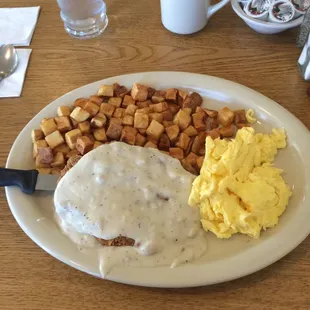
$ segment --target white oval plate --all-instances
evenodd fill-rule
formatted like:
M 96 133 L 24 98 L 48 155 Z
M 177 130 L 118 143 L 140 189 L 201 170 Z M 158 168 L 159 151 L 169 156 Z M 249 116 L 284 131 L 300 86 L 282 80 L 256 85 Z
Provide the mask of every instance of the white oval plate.
M 244 108 L 253 108 L 259 121 L 255 128 L 259 131 L 266 132 L 275 127 L 285 127 L 288 138 L 288 147 L 277 155 L 276 166 L 285 169 L 284 178 L 293 189 L 293 196 L 286 211 L 280 219 L 278 226 L 263 233 L 260 239 L 254 240 L 245 236 L 237 235 L 228 240 L 217 239 L 212 233 L 207 233 L 208 243 L 208 250 L 204 257 L 198 261 L 172 269 L 167 267 L 147 268 L 116 268 L 108 275 L 107 279 L 118 282 L 136 285 L 159 287 L 188 287 L 213 284 L 238 278 L 260 270 L 286 255 L 305 239 L 310 232 L 309 222 L 310 218 L 310 163 L 309 159 L 310 147 L 310 133 L 302 123 L 278 104 L 253 90 L 232 82 L 209 76 L 195 74 L 175 72 L 152 72 L 132 74 L 114 77 L 87 85 L 77 89 L 57 99 L 46 107 L 30 121 L 18 136 L 10 152 L 7 162 L 7 168 L 29 169 L 34 167 L 32 156 L 31 130 L 38 127 L 42 118 L 55 116 L 57 107 L 63 105 L 71 105 L 76 98 L 89 96 L 96 93 L 101 84 L 111 84 L 115 82 L 130 87 L 136 81 L 160 89 L 171 87 L 182 88 L 189 91 L 197 91 L 204 96 L 204 106 L 218 109 L 225 105 L 229 106 L 233 109 Z M 7 199 L 12 212 L 19 225 L 30 238 L 43 249 L 56 258 L 73 267 L 89 274 L 100 277 L 99 264 L 95 253 L 86 254 L 81 252 L 68 238 L 61 233 L 53 219 L 53 210 L 52 195 L 36 194 L 31 196 L 23 194 L 18 188 L 6 188 Z

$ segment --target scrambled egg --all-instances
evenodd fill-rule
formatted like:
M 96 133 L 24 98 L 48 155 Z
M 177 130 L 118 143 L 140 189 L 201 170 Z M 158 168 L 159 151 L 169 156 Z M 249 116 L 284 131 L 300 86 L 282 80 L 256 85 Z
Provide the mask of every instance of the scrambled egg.
M 275 226 L 278 222 L 278 218 L 285 210 L 291 195 L 290 189 L 285 183 L 281 175 L 283 171 L 271 166 L 278 149 L 286 147 L 286 135 L 284 129 L 273 129 L 271 134 L 255 134 L 254 128 L 244 127 L 237 132 L 235 139 L 225 140 L 206 138 L 206 152 L 200 175 L 194 181 L 188 203 L 193 207 L 199 207 L 203 228 L 207 231 L 211 231 L 219 238 L 228 238 L 237 233 L 246 234 L 254 238 L 259 238 L 261 229 Z

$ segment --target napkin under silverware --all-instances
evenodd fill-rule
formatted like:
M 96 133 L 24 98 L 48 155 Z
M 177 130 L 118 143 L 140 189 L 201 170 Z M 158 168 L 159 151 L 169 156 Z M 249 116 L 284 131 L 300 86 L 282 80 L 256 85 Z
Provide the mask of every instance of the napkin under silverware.
M 29 60 L 32 50 L 30 49 L 18 49 L 16 50 L 18 54 L 19 62 L 15 72 L 10 76 L 4 79 L 0 82 L 0 98 L 11 97 L 19 97 L 21 94 L 24 82 L 24 80 Z
M 40 7 L 36 7 L 9 8 L 0 8 L 0 44 L 12 44 L 16 46 L 29 46 L 32 38 L 35 27 L 37 23 Z

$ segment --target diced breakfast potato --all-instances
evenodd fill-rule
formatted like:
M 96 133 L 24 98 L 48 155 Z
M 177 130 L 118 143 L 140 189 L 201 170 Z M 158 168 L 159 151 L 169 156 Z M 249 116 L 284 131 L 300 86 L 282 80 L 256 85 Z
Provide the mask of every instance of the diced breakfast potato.
M 217 119 L 220 125 L 221 124 L 223 126 L 227 126 L 233 123 L 234 119 L 235 113 L 227 107 L 224 107 L 218 111 Z
M 176 146 L 183 149 L 184 150 L 186 150 L 190 142 L 190 138 L 184 133 L 181 133 L 179 136 L 178 140 L 176 144 Z
M 146 132 L 148 136 L 150 136 L 158 140 L 163 133 L 165 129 L 164 126 L 155 120 L 152 120 Z
M 79 123 L 77 128 L 83 133 L 83 134 L 91 132 L 90 131 L 90 123 L 89 121 L 85 121 L 80 123 Z
M 70 131 L 65 134 L 65 140 L 68 145 L 72 151 L 73 150 L 74 150 L 76 146 L 76 142 L 78 137 L 82 136 L 82 132 L 78 129 L 75 129 Z
M 45 174 L 59 175 L 58 176 L 61 174 L 62 169 L 58 167 L 54 167 L 48 170 L 50 170 L 50 172 L 48 173 Z M 47 169 L 48 169 L 48 168 L 44 168 Z
M 191 125 L 187 127 L 183 132 L 184 133 L 190 137 L 192 137 L 198 135 L 198 131 Z
M 113 114 L 113 117 L 116 118 L 122 118 L 124 114 L 125 110 L 124 108 L 116 108 L 116 109 Z
M 94 141 L 87 136 L 81 136 L 80 138 L 79 136 L 76 142 L 76 148 L 82 156 L 83 155 L 84 155 L 93 149 Z
M 50 164 L 53 160 L 53 153 L 51 148 L 49 147 L 38 147 L 37 158 L 38 162 L 42 164 Z
M 158 147 L 160 150 L 164 150 L 168 151 L 171 145 L 170 146 L 170 141 L 167 135 L 166 134 L 162 134 L 159 140 Z
M 129 131 L 127 131 L 123 129 L 120 140 L 121 141 L 131 145 L 135 145 L 136 135 Z
M 206 114 L 203 112 L 197 112 L 199 113 L 195 113 L 192 115 L 193 123 L 194 126 L 197 131 L 201 131 L 206 129 L 206 123 L 205 118 Z
M 220 138 L 220 134 L 218 130 L 216 129 L 214 129 L 210 131 L 209 130 L 208 134 L 213 140 L 219 138 Z
M 151 107 L 153 112 L 158 112 L 160 113 L 164 111 L 168 110 L 168 103 L 164 101 L 165 102 L 160 102 L 155 104 L 151 104 L 150 107 Z
M 125 125 L 132 126 L 134 122 L 134 117 L 130 115 L 124 115 L 122 121 L 122 125 Z
M 33 145 L 33 157 L 34 159 L 37 155 L 38 153 L 38 148 L 41 147 L 48 147 L 48 145 L 46 141 L 44 140 L 37 140 Z
M 76 156 L 81 154 L 75 149 L 73 150 L 72 150 L 68 153 L 65 155 L 65 157 L 67 160 L 72 157 L 76 157 Z
M 174 115 L 180 110 L 180 106 L 176 104 L 169 104 L 168 107 L 172 114 Z
M 139 101 L 143 101 L 147 100 L 148 94 L 148 88 L 146 86 L 136 83 L 134 83 L 131 91 L 131 95 L 133 99 Z
M 164 91 L 155 91 L 155 92 L 152 97 L 152 99 L 151 97 L 153 103 L 157 103 L 162 102 L 166 100 L 166 92 Z
M 134 117 L 134 127 L 138 129 L 144 129 L 148 128 L 149 122 L 149 116 L 147 114 L 137 113 L 136 113 Z
M 172 102 L 176 102 L 177 100 L 178 90 L 173 88 L 168 89 L 166 91 L 166 95 L 165 97 L 167 101 Z
M 134 135 L 135 135 L 139 132 L 138 131 L 136 128 L 129 126 L 124 126 L 123 129 L 124 132 L 128 132 Z
M 157 149 L 157 145 L 153 142 L 152 141 L 148 141 L 144 146 L 146 148 L 153 148 Z
M 43 121 L 42 121 L 40 125 L 41 129 L 43 132 L 45 136 L 46 136 L 53 132 L 57 130 L 57 126 L 54 120 L 55 119 L 47 119 Z
M 72 127 L 75 129 L 78 127 L 78 122 L 75 120 L 71 118 Z
M 161 113 L 163 117 L 163 120 L 166 121 L 172 121 L 173 119 L 173 114 L 170 109 L 167 110 Z
M 191 123 L 191 116 L 189 115 L 181 109 L 176 115 L 173 122 L 179 126 L 181 130 L 183 130 L 187 128 Z
M 31 134 L 32 142 L 35 143 L 35 141 L 39 140 L 44 139 L 44 135 L 42 130 L 38 129 L 33 129 L 35 130 L 32 130 Z
M 90 126 L 94 128 L 101 128 L 105 126 L 107 122 L 107 118 L 106 117 L 103 113 L 100 113 L 96 115 L 96 116 L 92 118 L 90 122 Z
M 128 95 L 128 91 L 126 87 L 125 86 L 121 86 L 117 83 L 114 83 L 113 86 L 114 92 L 116 97 L 120 97 L 123 98 L 127 93 Z
M 64 144 L 61 144 L 57 146 L 53 149 L 53 151 L 56 155 L 57 152 L 61 152 L 61 153 L 65 154 L 69 153 L 71 149 L 69 147 L 66 143 L 62 143 Z
M 98 106 L 100 107 L 101 103 L 103 102 L 103 98 L 99 96 L 95 95 L 91 95 L 93 96 L 90 96 L 89 101 L 93 102 L 94 103 Z
M 102 145 L 104 143 L 97 141 L 95 141 L 93 146 L 93 150 L 94 149 Z
M 224 127 L 219 128 L 218 131 L 221 136 L 225 137 L 229 137 L 233 136 L 234 132 L 234 130 L 232 124 L 229 125 Z
M 196 175 L 198 174 L 196 168 L 189 163 L 185 157 L 184 159 L 182 159 L 180 160 L 183 167 L 183 168 L 191 173 Z
M 107 137 L 106 132 L 104 128 L 99 128 L 94 130 L 93 134 L 96 140 L 101 142 L 105 142 L 107 141 Z
M 145 101 L 140 101 L 136 102 L 136 106 L 140 109 L 142 108 L 149 107 L 152 102 L 151 100 L 147 100 Z
M 63 167 L 65 165 L 65 161 L 64 154 L 60 152 L 57 152 L 54 157 L 52 163 L 51 161 L 51 166 L 54 167 Z
M 197 161 L 198 157 L 195 153 L 191 152 L 187 155 L 186 160 L 191 166 L 195 167 L 197 165 Z
M 135 101 L 131 96 L 127 95 L 125 95 L 123 101 L 122 106 L 125 108 L 130 105 L 135 105 Z
M 52 173 L 52 169 L 50 168 L 37 168 L 36 170 L 40 173 L 38 174 L 43 174 L 47 175 Z
M 68 131 L 72 130 L 72 126 L 70 120 L 71 119 L 67 116 L 58 116 L 60 117 L 55 117 L 55 121 L 57 125 L 57 129 L 62 133 L 64 133 Z
M 183 149 L 182 149 L 178 147 L 173 147 L 175 148 L 170 148 L 169 151 L 170 155 L 175 158 L 179 159 L 179 160 L 184 158 L 184 153 Z
M 36 169 L 37 168 L 50 168 L 50 164 L 41 163 L 40 160 L 40 159 L 37 155 L 35 162 Z
M 111 85 L 104 85 L 100 86 L 100 87 L 98 91 L 98 96 L 111 97 L 113 97 L 114 93 L 113 86 Z
M 114 112 L 116 108 L 115 106 L 110 104 L 104 103 L 102 103 L 100 107 L 100 113 L 102 113 L 108 117 L 108 118 L 112 117 Z
M 219 124 L 217 120 L 217 118 L 209 118 L 208 123 L 211 130 L 214 129 L 218 128 Z
M 59 145 L 63 144 L 65 142 L 64 139 L 59 130 L 57 130 L 52 133 L 46 136 L 45 139 L 47 143 L 52 149 Z
M 119 97 L 115 98 L 114 96 L 113 98 L 109 98 L 108 103 L 108 104 L 112 105 L 116 108 L 117 108 L 121 107 L 122 101 L 123 99 Z
M 178 94 L 183 100 L 184 101 L 188 96 L 189 95 L 185 92 L 181 90 L 180 91 L 179 89 Z
M 212 118 L 216 118 L 218 114 L 218 111 L 208 109 L 204 109 L 204 110 L 208 116 Z
M 165 121 L 164 119 L 163 124 L 166 129 L 166 127 L 170 127 L 170 126 L 174 125 L 173 121 Z
M 88 99 L 84 98 L 78 98 L 78 100 L 77 98 L 73 104 L 74 107 L 79 107 L 84 108 L 84 107 L 88 101 Z
M 207 135 L 204 131 L 203 133 L 201 133 L 197 136 L 194 139 L 192 146 L 192 152 L 193 152 L 198 155 L 199 155 L 200 150 L 205 146 L 205 142 L 206 136 Z
M 153 111 L 150 107 L 147 107 L 143 108 L 139 108 L 136 110 L 136 114 L 148 114 L 152 112 Z
M 238 110 L 236 111 L 235 112 L 235 118 L 234 120 L 235 124 L 244 123 L 246 123 L 246 114 L 245 110 Z
M 123 126 L 117 124 L 111 123 L 110 122 L 108 129 L 106 133 L 107 137 L 114 140 L 119 140 L 123 129 Z
M 90 113 L 82 108 L 78 107 L 76 107 L 72 112 L 70 115 L 71 118 L 75 120 L 77 123 L 85 121 L 90 117 Z
M 170 140 L 170 141 L 174 141 L 178 137 L 180 130 L 178 125 L 173 125 L 165 128 L 166 133 L 168 136 Z
M 88 101 L 84 107 L 84 111 L 85 110 L 91 115 L 89 116 L 94 116 L 99 112 L 99 108 L 100 108 L 97 104 L 91 101 Z
M 200 156 L 198 157 L 196 162 L 199 169 L 201 169 L 202 165 L 203 165 L 204 157 L 202 156 Z
M 139 133 L 137 135 L 136 133 L 135 141 L 135 145 L 140 146 L 144 146 L 146 142 L 146 140 L 145 136 L 144 136 Z
M 149 116 L 150 120 L 155 120 L 160 123 L 163 123 L 163 114 L 161 113 L 150 113 Z
M 134 116 L 135 113 L 138 108 L 138 106 L 131 104 L 130 106 L 129 104 L 125 110 L 125 114 L 129 115 Z
M 183 108 L 190 108 L 194 111 L 199 106 L 201 106 L 202 102 L 202 98 L 199 93 L 194 92 L 188 96 L 184 101 L 183 106 Z
M 109 124 L 123 125 L 122 124 L 122 119 L 120 118 L 111 118 Z
M 183 108 L 182 110 L 189 115 L 193 114 L 192 113 L 192 109 L 190 108 Z

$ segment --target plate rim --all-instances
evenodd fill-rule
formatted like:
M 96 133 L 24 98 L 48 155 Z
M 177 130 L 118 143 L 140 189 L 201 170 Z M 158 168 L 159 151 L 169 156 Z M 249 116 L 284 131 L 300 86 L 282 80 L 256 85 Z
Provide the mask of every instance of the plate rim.
M 310 133 L 306 126 L 290 112 L 276 102 L 262 94 L 248 87 L 232 81 L 213 76 L 201 74 L 173 71 L 152 71 L 150 72 L 144 72 L 132 73 L 110 77 L 84 85 L 68 92 L 52 101 L 36 114 L 23 128 L 16 138 L 10 150 L 6 164 L 6 168 L 13 168 L 10 164 L 14 151 L 18 145 L 18 141 L 21 137 L 23 133 L 30 125 L 36 117 L 52 108 L 57 107 L 57 103 L 77 92 L 81 92 L 90 88 L 97 84 L 107 83 L 111 80 L 115 81 L 126 78 L 132 79 L 131 84 L 135 81 L 139 82 L 141 79 L 159 75 L 166 76 L 168 82 L 163 84 L 171 84 L 171 82 L 167 77 L 177 75 L 187 77 L 193 81 L 201 79 L 204 83 L 203 89 L 208 89 L 208 82 L 225 84 L 233 88 L 232 93 L 236 92 L 247 93 L 259 98 L 264 102 L 263 106 L 270 105 L 269 108 L 273 109 L 291 119 L 302 133 L 310 139 Z M 123 280 L 119 274 L 106 279 L 117 282 L 141 286 L 169 288 L 192 287 L 220 283 L 236 279 L 251 274 L 268 266 L 285 256 L 298 246 L 310 233 L 310 227 L 299 234 L 297 238 L 290 242 L 290 246 L 278 250 L 276 255 L 267 258 L 262 262 L 257 264 L 255 268 L 251 267 L 245 266 L 242 271 L 237 271 L 232 275 L 225 275 L 220 276 L 216 279 L 211 280 L 207 278 L 187 283 L 174 282 L 172 278 L 167 285 L 157 281 L 147 280 L 142 282 L 134 280 Z M 88 270 L 72 261 L 68 259 L 64 253 L 57 253 L 44 245 L 38 237 L 32 234 L 31 228 L 25 226 L 22 220 L 18 215 L 13 204 L 15 189 L 6 187 L 5 192 L 10 209 L 16 221 L 29 238 L 33 240 L 38 246 L 55 258 L 74 268 L 97 277 L 100 276 L 93 270 Z M 305 180 L 310 179 L 310 165 L 307 165 Z M 308 189 L 305 194 L 310 202 L 310 192 Z M 156 267 L 156 269 L 167 269 L 167 267 Z M 197 89 L 196 87 L 187 86 L 188 88 Z M 185 270 L 191 266 L 187 266 L 181 269 Z M 238 258 L 241 254 L 237 254 L 234 258 Z M 235 261 L 231 257 L 227 261 Z M 230 92 L 225 89 L 224 94 Z

